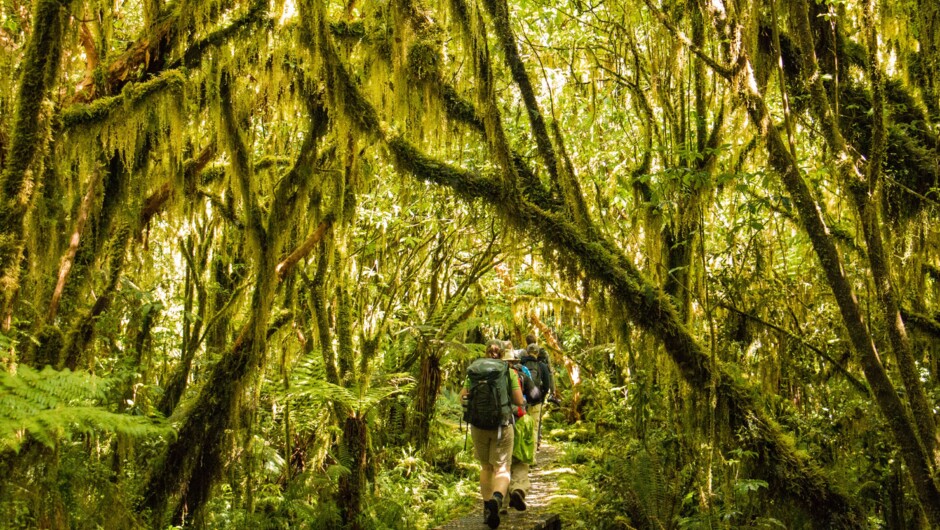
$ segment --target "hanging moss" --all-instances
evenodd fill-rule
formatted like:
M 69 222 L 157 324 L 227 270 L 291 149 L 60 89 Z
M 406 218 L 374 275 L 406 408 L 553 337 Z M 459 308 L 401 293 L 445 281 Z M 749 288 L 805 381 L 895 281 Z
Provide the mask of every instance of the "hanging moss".
M 320 31 L 319 49 L 327 75 L 327 85 L 334 104 L 343 110 L 343 115 L 358 131 L 370 136 L 379 134 L 381 130 L 378 117 L 373 107 L 364 99 L 345 66 L 337 54 L 329 35 L 326 31 Z
M 81 127 L 91 127 L 98 126 L 109 120 L 124 120 L 128 119 L 128 114 L 116 114 L 120 111 L 127 113 L 135 111 L 143 107 L 154 107 L 168 102 L 165 98 L 183 98 L 186 77 L 178 70 L 171 70 L 150 81 L 139 83 L 129 83 L 125 85 L 120 95 L 100 99 L 88 104 L 77 104 L 67 109 L 60 114 L 61 125 L 64 132 Z M 151 99 L 161 95 L 162 99 Z
M 62 10 L 68 6 L 57 0 L 39 0 L 36 5 L 33 17 L 33 32 L 24 52 L 22 71 L 23 73 L 17 96 L 18 101 L 8 157 L 3 173 L 0 188 L 4 202 L 13 200 L 20 194 L 26 178 L 26 170 L 32 161 L 38 146 L 38 133 L 40 129 L 40 108 L 49 88 L 49 64 L 58 64 L 58 56 L 61 50 L 59 40 L 62 22 Z
M 19 265 L 23 244 L 22 238 L 24 218 L 30 206 L 34 188 L 30 168 L 48 138 L 44 131 L 48 131 L 48 118 L 43 116 L 43 102 L 57 76 L 61 49 L 61 37 L 64 18 L 70 3 L 53 0 L 37 0 L 32 17 L 33 29 L 30 39 L 25 48 L 21 69 L 22 75 L 17 92 L 17 103 L 9 145 L 0 177 L 0 309 L 6 310 L 19 283 Z
M 217 48 L 242 35 L 247 31 L 255 30 L 262 24 L 272 22 L 267 18 L 268 12 L 268 0 L 257 0 L 252 3 L 247 12 L 227 26 L 212 32 L 202 39 L 189 46 L 181 57 L 167 66 L 168 70 L 183 67 L 190 69 L 194 69 L 200 66 L 204 57 L 209 51 Z M 260 34 L 266 34 L 268 31 L 261 31 Z
M 396 167 L 401 171 L 410 173 L 423 180 L 449 187 L 466 199 L 470 200 L 482 198 L 496 202 L 502 202 L 507 191 L 498 181 L 452 168 L 426 156 L 401 137 L 389 139 L 388 146 L 394 159 Z

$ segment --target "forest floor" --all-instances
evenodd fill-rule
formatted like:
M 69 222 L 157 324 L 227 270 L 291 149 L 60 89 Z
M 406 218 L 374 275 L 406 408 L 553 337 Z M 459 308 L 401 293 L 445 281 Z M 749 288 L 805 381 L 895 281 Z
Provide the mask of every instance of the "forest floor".
M 530 477 L 531 487 L 525 498 L 527 509 L 522 512 L 509 508 L 508 513 L 502 514 L 499 529 L 522 530 L 560 528 L 560 523 L 557 515 L 551 513 L 549 506 L 552 499 L 559 495 L 558 476 L 565 473 L 573 473 L 572 469 L 557 467 L 556 462 L 560 453 L 558 446 L 543 442 L 536 454 L 536 463 L 530 468 Z M 471 514 L 446 523 L 438 530 L 479 529 L 486 529 L 490 528 L 483 522 L 482 511 L 482 501 L 479 501 Z

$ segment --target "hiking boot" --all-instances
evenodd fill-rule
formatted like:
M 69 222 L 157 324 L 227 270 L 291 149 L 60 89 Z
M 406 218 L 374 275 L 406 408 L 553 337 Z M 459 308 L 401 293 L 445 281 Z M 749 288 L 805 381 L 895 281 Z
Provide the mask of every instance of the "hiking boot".
M 498 527 L 500 523 L 499 511 L 500 507 L 498 501 L 495 499 L 484 501 L 484 521 L 492 530 Z
M 522 490 L 515 489 L 511 492 L 509 498 L 509 506 L 519 511 L 526 511 L 526 505 L 524 500 L 525 494 Z

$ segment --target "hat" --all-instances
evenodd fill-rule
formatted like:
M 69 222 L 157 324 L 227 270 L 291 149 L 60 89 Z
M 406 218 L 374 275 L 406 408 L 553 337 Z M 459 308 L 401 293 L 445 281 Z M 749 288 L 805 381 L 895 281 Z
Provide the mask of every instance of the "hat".
M 511 362 L 518 362 L 519 358 L 516 356 L 516 352 L 512 349 L 508 348 L 504 348 L 501 356 L 500 360 Z
M 536 357 L 538 356 L 540 348 L 538 344 L 529 344 L 526 349 L 526 353 L 531 356 Z

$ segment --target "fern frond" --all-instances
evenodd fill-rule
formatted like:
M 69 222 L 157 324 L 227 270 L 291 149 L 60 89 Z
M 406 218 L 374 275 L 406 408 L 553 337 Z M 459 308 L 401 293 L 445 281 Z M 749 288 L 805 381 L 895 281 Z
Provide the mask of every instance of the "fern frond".
M 364 389 L 357 385 L 346 387 L 334 384 L 327 381 L 322 365 L 317 360 L 311 360 L 302 363 L 292 374 L 289 396 L 295 399 L 304 399 L 317 403 L 330 403 L 337 404 L 347 411 L 362 416 L 367 414 L 378 404 L 396 395 L 409 392 L 413 388 L 414 382 L 410 375 L 404 373 L 385 375 L 384 380 L 387 386 L 380 386 L 370 385 Z
M 479 326 L 487 321 L 487 319 L 480 317 L 471 317 L 462 321 L 456 322 L 451 325 L 444 337 L 446 339 L 452 339 L 453 337 L 464 336 L 469 331 L 479 327 Z
M 130 438 L 142 438 L 158 436 L 171 436 L 174 432 L 167 422 L 163 420 L 110 412 L 99 404 L 112 382 L 82 372 L 58 371 L 48 367 L 38 372 L 26 366 L 19 366 L 16 375 L 0 371 L 0 451 L 10 450 L 17 451 L 28 436 L 49 447 L 54 447 L 58 441 L 72 433 L 110 432 L 122 434 Z
M 357 401 L 356 409 L 361 417 L 367 414 L 375 407 L 392 397 L 402 394 L 406 394 L 412 391 L 415 385 L 413 381 L 399 386 L 389 386 L 373 387 L 366 390 Z

